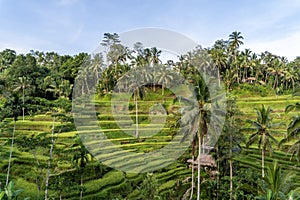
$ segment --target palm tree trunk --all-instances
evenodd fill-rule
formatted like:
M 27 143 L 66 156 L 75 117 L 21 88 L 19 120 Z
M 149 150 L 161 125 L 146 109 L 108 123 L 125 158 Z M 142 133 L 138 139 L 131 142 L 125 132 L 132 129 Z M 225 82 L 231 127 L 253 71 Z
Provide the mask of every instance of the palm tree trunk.
M 24 92 L 25 89 L 23 85 L 23 89 L 22 94 L 23 92 L 22 97 L 23 104 L 22 107 L 22 112 L 23 116 L 22 114 L 23 118 L 22 117 L 23 120 L 24 122 L 24 112 L 25 114 L 24 109 L 25 111 L 24 104 L 25 101 L 24 100 L 25 90 Z
M 11 164 L 12 154 L 14 142 L 14 137 L 16 126 L 16 120 L 14 120 L 14 126 L 12 136 L 12 140 L 10 150 L 9 160 L 8 167 L 6 182 L 6 186 L 8 185 L 9 181 L 10 170 Z
M 138 138 L 139 138 L 138 122 L 138 101 L 137 97 L 138 93 L 137 95 L 138 92 L 138 90 L 135 95 L 135 103 L 136 117 L 136 130 L 135 137 Z
M 200 180 L 201 182 L 200 177 L 201 177 L 200 174 L 201 171 L 199 170 L 201 169 L 200 165 L 201 149 L 201 138 L 199 133 L 198 140 L 198 164 L 197 168 L 198 166 L 197 171 L 198 171 L 197 184 L 197 200 L 200 200 L 200 193 L 201 195 L 200 188 L 201 190 L 200 185 Z M 200 128 L 201 130 L 201 127 Z
M 234 199 L 233 198 L 233 169 L 232 154 L 232 136 L 231 134 L 230 143 L 230 162 L 229 160 L 230 164 L 229 162 L 230 166 L 230 200 Z
M 80 200 L 82 200 L 83 192 L 83 187 L 82 189 L 83 185 L 83 177 L 81 173 L 81 178 L 80 183 L 81 187 L 80 194 Z
M 48 165 L 46 180 L 45 196 L 45 200 L 49 199 L 48 198 L 48 189 L 50 174 L 50 170 L 52 157 L 54 145 L 55 142 L 54 137 L 55 116 L 54 116 L 53 120 L 52 129 L 52 143 L 50 149 Z
M 194 189 L 195 185 L 194 184 L 194 162 L 195 158 L 194 154 L 195 150 L 195 141 L 193 141 L 192 144 L 192 178 L 191 182 L 192 180 L 191 192 L 190 196 L 190 200 L 192 200 Z
M 264 153 L 264 149 L 262 149 L 262 178 L 264 178 L 264 155 L 265 157 Z
M 218 85 L 220 88 L 221 83 L 220 76 L 220 69 L 222 68 L 218 67 L 218 71 L 217 75 L 218 81 Z

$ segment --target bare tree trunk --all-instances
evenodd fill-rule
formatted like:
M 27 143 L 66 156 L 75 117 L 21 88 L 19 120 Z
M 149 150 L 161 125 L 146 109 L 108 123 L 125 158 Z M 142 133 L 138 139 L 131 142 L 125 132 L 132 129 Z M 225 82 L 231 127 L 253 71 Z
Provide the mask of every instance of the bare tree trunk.
M 14 126 L 12 136 L 12 138 L 10 150 L 9 160 L 8 167 L 6 182 L 6 186 L 8 185 L 10 172 L 11 163 L 12 155 L 13 148 L 14 142 L 14 137 L 16 126 L 16 121 L 14 118 Z
M 230 200 L 234 199 L 233 198 L 233 170 L 232 155 L 232 137 L 231 135 L 230 142 Z
M 197 168 L 198 166 L 197 172 L 198 170 L 197 185 L 197 200 L 200 200 L 200 195 L 201 193 L 200 188 L 201 190 L 200 185 L 201 170 L 200 172 L 201 166 L 199 165 L 201 165 L 200 161 L 201 153 L 201 138 L 199 133 L 198 138 L 198 164 Z M 201 127 L 200 128 L 201 130 Z
M 45 195 L 45 200 L 49 199 L 48 198 L 48 188 L 49 184 L 50 170 L 52 157 L 54 145 L 55 142 L 54 137 L 55 116 L 54 116 L 53 120 L 52 129 L 52 143 L 50 149 L 50 154 L 49 152 L 50 157 L 48 162 L 48 166 L 46 178 L 46 182 Z
M 193 139 L 192 146 L 192 164 L 191 162 L 192 166 L 192 178 L 191 182 L 192 180 L 191 192 L 190 196 L 190 200 L 192 200 L 194 189 L 195 185 L 194 184 L 194 167 L 195 155 L 194 157 L 195 149 L 195 142 Z
M 265 157 L 264 153 L 264 149 L 262 149 L 262 178 L 264 178 L 264 155 Z
M 81 173 L 81 184 L 80 182 L 81 187 L 80 196 L 80 200 L 82 200 L 83 192 L 83 187 L 82 189 L 83 185 L 83 177 Z
M 24 100 L 25 90 L 24 92 L 25 88 L 23 86 L 23 94 L 22 98 L 23 102 L 22 109 L 22 118 L 24 122 L 24 116 L 25 112 L 24 109 L 25 111 L 24 105 L 25 101 Z
M 137 94 L 138 96 L 138 92 L 137 90 L 135 97 L 135 103 L 136 117 L 136 130 L 135 137 L 138 138 L 139 138 L 138 122 L 138 101 Z

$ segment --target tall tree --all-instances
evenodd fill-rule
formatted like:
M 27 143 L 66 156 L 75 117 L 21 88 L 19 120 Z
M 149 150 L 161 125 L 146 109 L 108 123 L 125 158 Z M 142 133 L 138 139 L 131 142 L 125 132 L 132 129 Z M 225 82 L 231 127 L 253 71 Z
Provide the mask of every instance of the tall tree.
M 233 186 L 233 178 L 234 172 L 233 159 L 235 155 L 239 152 L 241 148 L 240 144 L 245 140 L 244 136 L 241 132 L 241 120 L 240 118 L 242 114 L 238 108 L 235 99 L 229 98 L 226 103 L 227 107 L 226 114 L 226 121 L 224 125 L 222 134 L 221 135 L 216 146 L 218 159 L 218 169 L 219 173 L 223 173 L 220 169 L 220 164 L 226 171 L 227 162 L 229 162 L 229 176 L 230 186 L 229 184 L 230 199 L 233 199 L 234 196 L 233 191 L 234 191 Z M 225 170 L 223 175 L 228 174 Z
M 15 85 L 14 91 L 18 91 L 21 90 L 22 92 L 22 119 L 24 122 L 25 108 L 25 88 L 30 87 L 30 81 L 24 76 L 20 77 L 19 77 L 18 81 Z
M 75 152 L 75 153 L 72 160 L 73 160 L 77 167 L 79 168 L 80 172 L 80 200 L 82 199 L 83 193 L 83 176 L 84 170 L 87 165 L 91 159 L 92 157 L 92 156 L 88 151 L 82 142 L 79 136 L 77 135 L 75 139 L 75 144 L 73 145 Z
M 11 97 L 9 99 L 5 106 L 5 108 L 9 110 L 8 112 L 12 112 L 8 114 L 12 114 L 13 116 L 14 123 L 12 132 L 11 143 L 9 158 L 8 169 L 7 168 L 6 186 L 7 186 L 9 182 L 10 171 L 11 165 L 12 156 L 14 144 L 15 134 L 16 127 L 16 123 L 18 119 L 18 115 L 20 114 L 20 99 L 18 94 L 17 93 L 13 93 Z
M 255 121 L 247 120 L 252 124 L 252 128 L 248 128 L 247 130 L 250 130 L 255 132 L 255 133 L 251 135 L 246 145 L 247 148 L 252 144 L 258 140 L 258 146 L 259 150 L 261 147 L 262 165 L 262 177 L 264 177 L 264 172 L 265 164 L 264 166 L 265 157 L 265 153 L 268 148 L 269 151 L 271 155 L 273 151 L 271 140 L 277 143 L 277 140 L 271 135 L 275 132 L 271 129 L 280 124 L 274 124 L 272 121 L 273 118 L 271 116 L 272 111 L 270 107 L 264 108 L 266 107 L 262 104 L 262 108 L 258 108 L 254 109 L 256 110 L 257 117 Z

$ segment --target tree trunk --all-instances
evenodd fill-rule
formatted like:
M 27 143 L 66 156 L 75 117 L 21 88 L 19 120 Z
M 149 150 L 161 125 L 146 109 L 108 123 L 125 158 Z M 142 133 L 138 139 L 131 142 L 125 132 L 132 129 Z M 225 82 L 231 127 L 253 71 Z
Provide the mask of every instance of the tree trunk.
M 220 88 L 221 84 L 220 75 L 220 71 L 221 67 L 218 67 L 218 71 L 217 75 L 218 81 L 218 85 Z
M 12 155 L 13 148 L 14 142 L 14 137 L 16 126 L 16 120 L 14 120 L 14 126 L 12 136 L 12 138 L 10 150 L 9 160 L 8 167 L 6 182 L 6 186 L 8 185 L 10 172 L 11 163 Z
M 264 150 L 262 147 L 262 178 L 264 178 L 264 155 L 265 157 L 264 153 Z
M 23 94 L 22 99 L 23 103 L 22 108 L 22 118 L 24 122 L 24 114 L 25 114 L 24 110 L 25 110 L 24 106 L 25 102 L 24 100 L 25 90 L 24 92 L 25 88 L 23 86 Z
M 47 175 L 46 176 L 46 181 L 45 196 L 45 200 L 49 199 L 48 198 L 48 186 L 49 184 L 50 170 L 52 157 L 54 145 L 55 142 L 54 137 L 55 116 L 54 116 L 53 120 L 52 129 L 52 144 L 51 144 L 49 156 L 50 156 L 48 163 Z
M 135 95 L 135 103 L 136 117 L 136 130 L 135 137 L 138 138 L 139 138 L 138 122 L 138 97 L 137 99 L 138 92 L 138 88 L 137 91 Z
M 233 198 L 233 170 L 232 155 L 232 135 L 229 136 L 231 136 L 230 139 L 230 200 L 234 199 Z
M 81 173 L 81 178 L 80 183 L 81 187 L 80 196 L 80 200 L 82 200 L 83 192 L 83 187 L 82 189 L 83 185 L 83 177 Z
M 201 137 L 199 133 L 198 140 L 198 164 L 197 168 L 198 166 L 197 172 L 198 170 L 197 185 L 197 200 L 200 200 L 200 193 L 201 195 L 200 188 L 201 190 L 200 185 L 200 180 L 201 182 L 200 178 L 201 176 L 200 174 L 201 170 L 200 172 L 200 167 L 201 163 L 200 165 L 201 150 Z M 200 128 L 201 130 L 201 127 Z
M 191 182 L 192 180 L 191 192 L 190 196 L 190 200 L 192 200 L 193 195 L 194 191 L 194 186 L 195 188 L 194 181 L 194 164 L 195 158 L 194 154 L 195 150 L 195 142 L 193 139 L 192 146 L 192 164 L 191 162 L 192 166 L 192 178 Z

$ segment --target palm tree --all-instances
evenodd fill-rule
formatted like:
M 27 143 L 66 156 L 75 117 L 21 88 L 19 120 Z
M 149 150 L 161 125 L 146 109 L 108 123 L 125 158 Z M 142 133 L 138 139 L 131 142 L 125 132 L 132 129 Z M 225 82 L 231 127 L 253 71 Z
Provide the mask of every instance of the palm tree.
M 72 146 L 76 148 L 76 150 L 77 150 L 73 156 L 73 160 L 78 168 L 79 168 L 80 172 L 80 184 L 81 188 L 80 193 L 80 200 L 82 199 L 83 191 L 83 173 L 85 168 L 89 162 L 91 160 L 92 156 L 88 151 L 82 142 L 79 136 L 77 135 L 75 139 L 75 145 Z
M 267 169 L 267 176 L 263 178 L 263 182 L 261 186 L 261 191 L 263 195 L 262 195 L 260 199 L 273 200 L 284 199 L 288 199 L 288 198 L 293 190 L 294 191 L 296 188 L 294 184 L 292 184 L 292 180 L 291 180 L 293 176 L 289 173 L 285 174 L 282 173 L 281 168 L 278 164 L 276 161 L 274 164 L 268 166 Z
M 16 121 L 18 120 L 18 116 L 20 112 L 20 101 L 19 96 L 17 93 L 13 93 L 11 98 L 8 101 L 5 107 L 11 111 L 13 115 L 14 123 L 12 134 L 11 143 L 9 158 L 8 168 L 7 172 L 6 185 L 7 186 L 9 182 L 10 169 L 11 165 L 12 155 L 14 145 L 14 141 L 16 126 Z
M 157 73 L 156 71 L 156 77 L 157 83 L 161 85 L 162 87 L 162 95 L 164 95 L 164 89 L 169 86 L 170 86 L 170 84 L 173 80 L 173 76 L 170 70 L 167 70 L 165 66 L 161 66 L 158 71 Z
M 241 59 L 241 65 L 243 68 L 243 80 L 246 80 L 248 71 L 248 68 L 250 68 L 250 62 L 251 54 L 251 50 L 249 49 L 244 49 L 246 50 L 242 52 L 240 57 Z
M 22 118 L 24 122 L 25 106 L 24 108 L 25 104 L 25 88 L 30 86 L 29 80 L 27 79 L 28 78 L 23 76 L 18 78 L 19 82 L 16 83 L 14 91 L 18 91 L 22 89 L 22 103 L 23 101 L 22 108 L 22 114 L 23 118 Z
M 231 98 L 229 98 L 226 102 L 227 107 L 226 116 L 226 122 L 224 125 L 222 134 L 219 139 L 217 145 L 217 152 L 219 164 L 218 165 L 218 170 L 220 173 L 219 166 L 221 164 L 226 162 L 226 166 L 229 159 L 229 166 L 230 186 L 230 199 L 233 199 L 233 159 L 235 154 L 234 149 L 241 149 L 240 143 L 245 140 L 244 139 L 244 135 L 240 133 L 242 132 L 240 127 L 241 121 L 239 117 L 241 113 L 237 106 L 236 101 L 235 99 Z
M 14 186 L 14 182 L 12 181 L 10 181 L 8 185 L 7 184 L 3 191 L 2 192 L 0 188 L 0 200 L 7 200 L 5 199 L 10 200 L 14 200 L 18 199 L 19 194 L 24 191 L 21 189 L 15 190 Z M 24 200 L 29 200 L 29 198 L 25 198 Z
M 262 177 L 264 177 L 264 165 L 265 153 L 267 149 L 269 150 L 270 154 L 273 152 L 271 140 L 277 143 L 276 139 L 272 136 L 273 131 L 271 130 L 278 124 L 274 124 L 270 115 L 271 115 L 272 111 L 270 107 L 266 108 L 262 103 L 262 108 L 257 108 L 255 109 L 257 114 L 257 119 L 254 121 L 248 120 L 252 124 L 252 128 L 247 129 L 255 132 L 255 133 L 251 135 L 246 145 L 247 148 L 259 139 L 258 144 L 258 148 L 260 149 L 262 145 L 261 153 L 262 151 Z
M 103 59 L 102 54 L 96 53 L 98 54 L 93 55 L 93 58 L 89 67 L 89 68 L 93 73 L 91 74 L 94 74 L 95 80 L 95 84 L 97 84 L 100 77 L 100 73 L 102 69 L 103 65 Z
M 201 165 L 200 161 L 201 155 L 201 150 L 204 154 L 204 147 L 205 143 L 204 139 L 208 132 L 208 126 L 217 126 L 218 123 L 220 123 L 220 116 L 224 114 L 221 110 L 212 113 L 211 109 L 212 99 L 209 92 L 208 88 L 203 78 L 200 74 L 195 74 L 190 81 L 195 85 L 194 90 L 195 98 L 196 100 L 179 97 L 180 101 L 187 105 L 182 111 L 183 113 L 180 121 L 183 125 L 181 126 L 185 127 L 182 129 L 183 135 L 182 142 L 192 133 L 192 173 L 193 175 L 193 167 L 195 162 L 193 158 L 194 157 L 193 153 L 194 153 L 195 146 L 198 142 L 198 154 L 196 164 L 197 162 L 197 169 L 198 173 L 197 180 L 197 199 L 200 199 L 201 190 L 200 185 L 201 181 L 200 177 L 201 173 Z M 190 197 L 192 198 L 193 194 L 193 188 L 192 188 Z M 192 187 L 193 187 L 193 177 L 192 175 Z M 211 122 L 210 119 L 214 119 Z M 198 141 L 195 140 L 198 139 Z
M 162 51 L 157 49 L 158 48 L 154 47 L 150 49 L 151 55 L 151 63 L 154 65 L 156 65 L 160 63 L 161 61 L 159 58 L 160 54 L 161 56 Z
M 236 51 L 239 47 L 240 45 L 244 44 L 242 40 L 244 39 L 242 35 L 241 36 L 241 32 L 233 31 L 235 32 L 232 32 L 229 36 L 229 47 L 234 51 Z
M 284 75 L 284 66 L 285 64 L 278 59 L 274 59 L 271 64 L 273 65 L 267 69 L 272 76 L 273 74 L 274 78 L 273 89 L 275 89 L 279 86 L 280 82 L 280 77 L 283 77 Z
M 48 167 L 47 171 L 45 188 L 45 200 L 49 199 L 48 198 L 48 188 L 49 184 L 50 172 L 51 163 L 53 156 L 53 151 L 55 143 L 54 132 L 55 134 L 55 127 L 56 117 L 54 114 L 53 118 L 51 134 L 51 145 L 49 153 Z
M 222 70 L 226 69 L 227 61 L 227 56 L 224 50 L 222 49 L 212 49 L 210 52 L 210 54 L 215 65 L 218 69 L 217 77 L 219 81 L 219 85 L 220 87 L 221 78 L 221 74 L 220 76 Z

